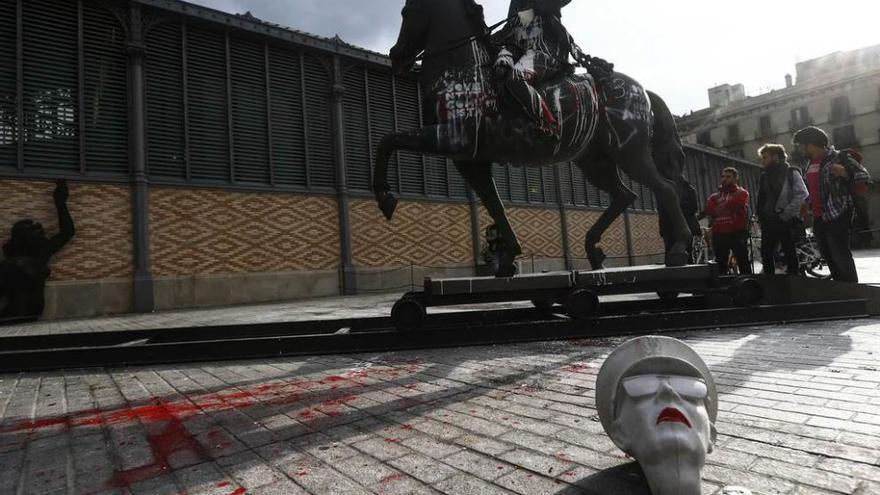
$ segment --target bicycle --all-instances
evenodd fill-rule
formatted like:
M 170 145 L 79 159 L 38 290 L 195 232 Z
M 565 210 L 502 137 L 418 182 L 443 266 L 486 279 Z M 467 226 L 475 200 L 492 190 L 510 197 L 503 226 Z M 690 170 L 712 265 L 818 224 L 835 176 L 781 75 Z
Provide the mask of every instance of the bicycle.
M 811 228 L 807 228 L 802 236 L 795 241 L 795 246 L 800 272 L 818 279 L 827 279 L 831 277 L 830 269 L 827 263 L 822 256 Z M 775 264 L 774 269 L 781 268 L 784 264 L 784 258 L 779 250 L 775 259 Z M 756 235 L 753 239 L 753 245 L 760 254 L 761 240 L 760 235 Z M 759 253 L 756 257 L 760 257 Z

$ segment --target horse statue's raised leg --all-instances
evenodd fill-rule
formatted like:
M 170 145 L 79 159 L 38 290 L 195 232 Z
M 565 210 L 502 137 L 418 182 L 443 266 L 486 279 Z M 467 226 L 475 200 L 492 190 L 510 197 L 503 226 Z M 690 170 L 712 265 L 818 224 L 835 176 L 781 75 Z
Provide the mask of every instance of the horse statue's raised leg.
M 381 141 L 377 149 L 373 177 L 373 191 L 378 205 L 387 220 L 391 220 L 398 201 L 391 191 L 387 178 L 388 161 L 395 150 L 404 150 L 447 157 L 466 156 L 468 143 L 460 138 L 466 134 L 453 127 L 456 124 L 437 124 L 405 132 L 387 134 Z M 516 272 L 514 260 L 521 252 L 521 248 L 507 218 L 503 205 L 491 175 L 491 162 L 454 161 L 457 169 L 477 194 L 498 228 L 503 241 L 503 247 L 496 276 L 502 277 L 513 276 Z

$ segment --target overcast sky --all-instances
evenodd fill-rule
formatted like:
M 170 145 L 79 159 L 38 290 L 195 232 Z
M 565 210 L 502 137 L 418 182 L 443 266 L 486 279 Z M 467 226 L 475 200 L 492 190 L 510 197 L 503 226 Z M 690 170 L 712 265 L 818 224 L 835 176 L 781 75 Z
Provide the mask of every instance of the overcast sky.
M 872 0 L 650 0 L 573 0 L 563 11 L 563 22 L 584 51 L 615 63 L 616 69 L 633 77 L 662 96 L 677 115 L 708 106 L 707 88 L 724 83 L 743 83 L 750 97 L 783 86 L 786 72 L 794 75 L 797 62 L 836 51 L 880 44 L 880 2 Z M 400 24 L 400 10 L 405 0 L 191 0 L 195 3 L 232 13 L 250 12 L 261 19 L 311 33 L 330 37 L 337 34 L 347 42 L 384 53 L 394 44 Z M 506 16 L 509 0 L 482 0 L 488 25 Z

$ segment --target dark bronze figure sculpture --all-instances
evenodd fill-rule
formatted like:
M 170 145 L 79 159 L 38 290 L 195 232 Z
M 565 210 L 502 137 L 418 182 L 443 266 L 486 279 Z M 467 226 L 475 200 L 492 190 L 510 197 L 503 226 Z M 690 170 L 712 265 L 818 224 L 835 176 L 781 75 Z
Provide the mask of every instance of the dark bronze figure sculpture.
M 399 39 L 391 51 L 392 65 L 397 72 L 409 72 L 421 51 L 423 60 L 419 76 L 429 125 L 409 131 L 387 134 L 380 142 L 376 154 L 372 188 L 380 209 L 390 221 L 397 203 L 386 178 L 389 157 L 398 149 L 450 158 L 477 195 L 499 229 L 503 247 L 496 276 L 512 276 L 515 272 L 514 258 L 522 252 L 491 175 L 492 162 L 526 166 L 540 166 L 572 161 L 582 169 L 588 181 L 610 194 L 611 204 L 585 236 L 585 250 L 594 269 L 600 268 L 605 257 L 598 244 L 603 233 L 637 196 L 620 180 L 619 168 L 654 192 L 669 222 L 671 243 L 664 258 L 668 266 L 686 265 L 691 235 L 680 207 L 674 178 L 680 175 L 681 163 L 655 163 L 655 160 L 673 160 L 682 149 L 678 140 L 659 142 L 651 137 L 675 134 L 674 119 L 660 99 L 624 73 L 612 72 L 598 84 L 591 75 L 563 73 L 537 85 L 547 112 L 558 127 L 558 138 L 548 140 L 533 117 L 500 101 L 495 74 L 495 51 L 483 18 L 482 7 L 472 0 L 406 0 Z
M 13 225 L 10 239 L 2 246 L 5 258 L 0 264 L 0 323 L 25 319 L 32 319 L 42 315 L 45 303 L 44 296 L 45 285 L 50 273 L 48 262 L 75 234 L 74 224 L 67 207 L 68 187 L 64 180 L 59 180 L 53 193 L 59 224 L 59 232 L 50 238 L 46 234 L 41 224 L 30 219 L 20 220 Z

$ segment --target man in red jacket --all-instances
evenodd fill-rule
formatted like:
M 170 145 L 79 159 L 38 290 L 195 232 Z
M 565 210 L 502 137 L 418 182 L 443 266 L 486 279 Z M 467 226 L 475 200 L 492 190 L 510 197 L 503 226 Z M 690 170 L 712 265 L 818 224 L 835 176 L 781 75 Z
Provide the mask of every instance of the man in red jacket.
M 747 242 L 748 238 L 748 215 L 749 193 L 738 185 L 738 171 L 732 167 L 727 167 L 722 171 L 719 191 L 711 195 L 708 199 L 706 211 L 712 226 L 712 245 L 721 275 L 727 273 L 729 256 L 732 251 L 736 259 L 740 274 L 751 274 L 751 266 L 749 262 Z

